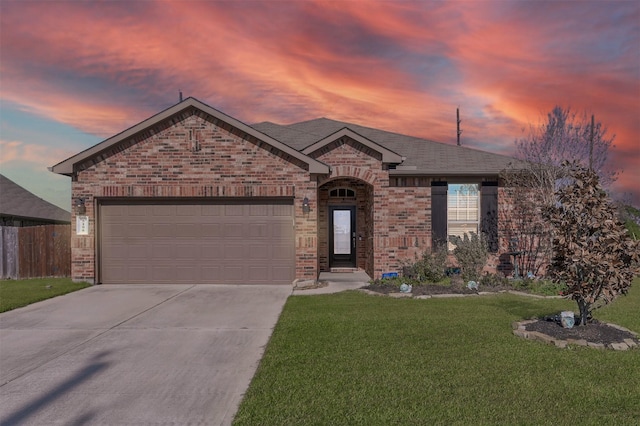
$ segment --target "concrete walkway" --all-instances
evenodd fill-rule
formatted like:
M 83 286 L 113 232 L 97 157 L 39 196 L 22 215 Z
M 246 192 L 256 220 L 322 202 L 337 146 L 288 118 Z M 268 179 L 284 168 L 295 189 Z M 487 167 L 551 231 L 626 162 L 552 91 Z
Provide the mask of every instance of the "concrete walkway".
M 185 424 L 229 425 L 256 369 L 286 300 L 291 293 L 291 286 L 159 285 L 110 285 L 93 287 L 0 314 L 0 425 L 129 425 Z
M 337 273 L 325 272 L 321 272 L 318 281 L 323 282 L 327 282 L 328 286 L 315 289 L 293 289 L 293 295 L 310 295 L 336 293 L 347 290 L 353 290 L 368 285 L 370 278 L 364 271 L 356 271 L 358 272 Z

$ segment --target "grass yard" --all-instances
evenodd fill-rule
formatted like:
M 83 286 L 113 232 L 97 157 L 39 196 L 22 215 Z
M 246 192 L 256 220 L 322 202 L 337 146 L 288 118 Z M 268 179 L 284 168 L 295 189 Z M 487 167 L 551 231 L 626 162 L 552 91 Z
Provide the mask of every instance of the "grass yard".
M 39 278 L 35 279 L 15 280 L 0 280 L 0 312 L 4 312 L 31 304 L 36 302 L 82 289 L 90 285 L 86 283 L 75 283 L 69 278 Z
M 562 349 L 513 336 L 511 325 L 513 321 L 577 308 L 575 301 L 543 300 L 508 294 L 462 298 L 414 300 L 369 296 L 357 291 L 330 295 L 290 297 L 275 329 L 260 366 L 235 418 L 234 425 L 421 425 L 430 424 L 467 425 L 471 424 L 536 425 L 549 424 L 640 425 L 640 348 L 622 352 L 576 347 Z M 596 312 L 594 317 L 640 331 L 640 279 L 636 279 L 629 295 Z

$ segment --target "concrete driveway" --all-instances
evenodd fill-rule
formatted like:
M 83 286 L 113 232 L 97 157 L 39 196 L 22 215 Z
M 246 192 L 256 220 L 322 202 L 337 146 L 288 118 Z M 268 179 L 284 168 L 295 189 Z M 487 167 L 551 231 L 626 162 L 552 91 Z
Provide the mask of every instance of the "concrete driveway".
M 254 373 L 286 300 L 291 293 L 291 286 L 161 285 L 111 285 L 93 287 L 16 310 L 0 314 L 0 424 L 65 425 L 97 424 L 108 425 L 188 424 L 229 425 Z

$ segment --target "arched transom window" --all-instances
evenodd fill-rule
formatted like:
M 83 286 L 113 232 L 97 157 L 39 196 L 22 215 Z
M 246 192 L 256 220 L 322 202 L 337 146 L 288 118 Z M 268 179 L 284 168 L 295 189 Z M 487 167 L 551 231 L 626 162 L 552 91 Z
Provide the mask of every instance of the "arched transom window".
M 336 188 L 332 190 L 331 190 L 329 194 L 330 197 L 335 198 L 355 198 L 355 191 L 351 189 L 345 188 Z

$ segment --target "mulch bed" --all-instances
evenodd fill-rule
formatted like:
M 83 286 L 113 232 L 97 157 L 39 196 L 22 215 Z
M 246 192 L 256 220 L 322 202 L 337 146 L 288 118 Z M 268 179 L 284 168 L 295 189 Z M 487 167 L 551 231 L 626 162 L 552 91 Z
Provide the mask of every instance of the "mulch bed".
M 455 285 L 449 286 L 430 284 L 424 285 L 415 285 L 412 289 L 411 294 L 415 296 L 441 294 L 477 294 L 478 292 L 474 290 L 471 290 L 464 286 L 457 286 Z M 399 293 L 399 287 L 394 285 L 374 283 L 362 288 L 382 294 Z M 511 288 L 503 287 L 489 287 L 483 286 L 482 291 L 485 292 L 496 292 L 508 290 Z
M 608 345 L 614 343 L 621 342 L 625 339 L 630 339 L 636 342 L 636 344 L 640 344 L 639 340 L 633 333 L 615 328 L 595 320 L 588 322 L 586 326 L 575 326 L 572 328 L 564 328 L 555 321 L 542 319 L 528 324 L 524 327 L 528 331 L 535 331 L 540 332 L 554 338 L 563 340 L 572 339 L 578 340 L 583 339 L 589 342 Z

